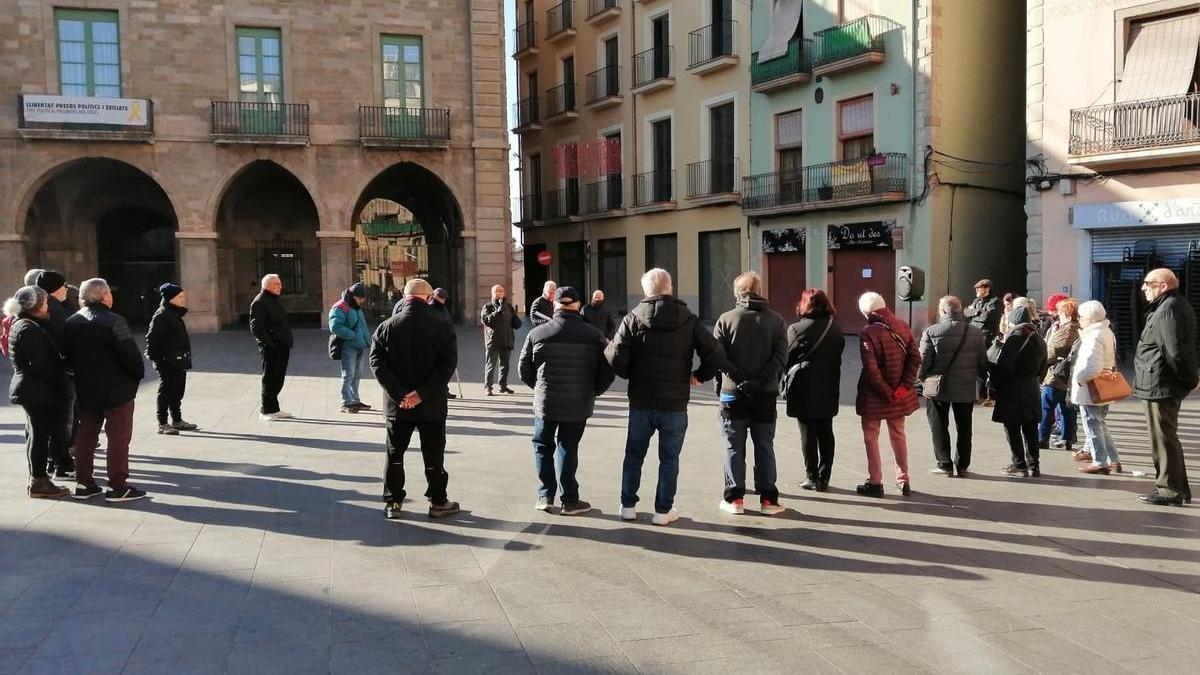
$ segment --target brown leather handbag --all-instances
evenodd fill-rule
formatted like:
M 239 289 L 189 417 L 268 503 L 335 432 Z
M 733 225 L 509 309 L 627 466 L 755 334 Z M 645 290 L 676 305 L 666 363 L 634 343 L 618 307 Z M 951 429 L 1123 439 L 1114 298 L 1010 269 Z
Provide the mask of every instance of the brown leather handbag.
M 1128 382 L 1119 371 L 1106 371 L 1110 374 L 1116 376 L 1110 379 L 1101 375 L 1087 382 L 1088 390 L 1093 404 L 1101 404 L 1119 401 L 1132 396 L 1132 390 Z

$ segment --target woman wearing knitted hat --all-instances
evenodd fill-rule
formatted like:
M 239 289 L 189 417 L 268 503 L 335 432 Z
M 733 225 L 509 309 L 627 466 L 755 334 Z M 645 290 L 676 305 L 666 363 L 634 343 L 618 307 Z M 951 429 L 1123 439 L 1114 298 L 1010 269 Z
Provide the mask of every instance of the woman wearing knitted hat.
M 37 286 L 24 286 L 4 303 L 4 314 L 14 319 L 9 337 L 10 353 L 14 369 L 9 391 L 11 403 L 22 406 L 26 415 L 26 446 L 30 481 L 27 494 L 34 498 L 61 498 L 70 494 L 69 489 L 54 485 L 47 472 L 47 461 L 53 454 L 50 444 L 62 436 L 52 433 L 62 422 L 62 409 L 67 379 L 64 362 L 48 330 L 49 315 L 47 293 Z
M 192 369 L 192 357 L 190 349 L 190 340 L 183 318 L 187 311 L 187 294 L 179 285 L 164 283 L 158 289 L 162 298 L 160 307 L 152 317 L 146 339 L 146 356 L 153 364 L 159 375 L 157 402 L 158 434 L 178 435 L 179 431 L 197 430 L 197 426 L 182 419 L 181 404 L 185 392 L 187 370 Z M 171 418 L 168 424 L 168 412 Z

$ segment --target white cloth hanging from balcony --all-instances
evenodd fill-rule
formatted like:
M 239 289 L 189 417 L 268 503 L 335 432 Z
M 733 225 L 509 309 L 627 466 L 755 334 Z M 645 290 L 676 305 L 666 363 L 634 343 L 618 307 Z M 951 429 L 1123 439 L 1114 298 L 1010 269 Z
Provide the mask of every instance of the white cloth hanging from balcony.
M 771 28 L 766 41 L 758 51 L 758 64 L 784 56 L 788 53 L 789 43 L 796 34 L 799 28 L 803 4 L 803 0 L 775 0 L 771 16 Z
M 1188 14 L 1135 22 L 1131 25 L 1129 45 L 1126 51 L 1123 71 L 1117 89 L 1116 101 L 1123 102 L 1183 95 L 1188 93 L 1193 77 L 1193 71 L 1200 45 L 1200 13 L 1193 12 Z

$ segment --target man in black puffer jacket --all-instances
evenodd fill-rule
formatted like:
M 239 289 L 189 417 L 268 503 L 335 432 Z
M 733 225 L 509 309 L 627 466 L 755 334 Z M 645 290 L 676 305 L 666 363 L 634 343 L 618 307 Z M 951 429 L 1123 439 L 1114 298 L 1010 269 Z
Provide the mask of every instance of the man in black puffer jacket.
M 182 419 L 181 404 L 185 392 L 187 371 L 192 368 L 192 356 L 190 348 L 190 339 L 183 318 L 187 311 L 187 294 L 179 285 L 164 283 L 158 289 L 162 299 L 160 307 L 152 317 L 146 339 L 146 355 L 153 364 L 160 377 L 157 395 L 158 434 L 177 435 L 180 430 L 195 430 L 197 426 Z M 168 412 L 171 418 L 168 424 Z
M 562 515 L 578 515 L 590 511 L 591 505 L 579 499 L 579 487 L 575 476 L 578 463 L 578 446 L 593 410 L 595 397 L 604 393 L 614 380 L 614 374 L 603 353 L 608 340 L 596 329 L 585 322 L 580 315 L 581 298 L 574 287 L 557 288 L 554 320 L 534 329 L 528 335 L 519 359 L 519 375 L 524 383 L 535 390 L 533 445 L 540 482 L 539 495 L 535 508 L 545 511 L 552 508 L 558 486 L 562 488 Z M 555 460 L 556 453 L 560 465 L 556 481 Z
M 62 423 L 52 429 L 51 453 L 48 469 L 52 477 L 63 478 L 74 478 L 74 461 L 70 452 L 78 418 L 74 383 L 68 378 L 64 390 L 62 400 Z M 79 309 L 77 301 L 72 305 L 69 300 L 69 287 L 63 274 L 53 270 L 41 270 L 35 277 L 34 284 L 46 291 L 48 298 L 47 302 L 49 317 L 47 329 L 59 352 L 63 351 L 63 336 L 67 319 Z
M 288 367 L 293 338 L 286 310 L 281 301 L 282 283 L 278 275 L 268 274 L 261 280 L 261 291 L 250 304 L 250 330 L 260 350 L 262 370 L 260 419 L 267 421 L 289 418 L 293 416 L 280 410 L 278 395 L 282 389 Z
M 691 387 L 712 378 L 718 371 L 729 368 L 721 347 L 684 302 L 672 297 L 673 288 L 670 274 L 660 267 L 644 273 L 641 282 L 646 297 L 625 316 L 605 354 L 616 374 L 628 380 L 629 422 L 623 467 L 621 498 L 621 519 L 635 521 L 642 467 L 652 435 L 659 432 L 659 473 L 652 524 L 666 525 L 679 518 L 673 507 L 676 490 L 680 456 L 687 426 L 687 409 Z M 700 356 L 699 368 L 692 371 L 693 353 Z

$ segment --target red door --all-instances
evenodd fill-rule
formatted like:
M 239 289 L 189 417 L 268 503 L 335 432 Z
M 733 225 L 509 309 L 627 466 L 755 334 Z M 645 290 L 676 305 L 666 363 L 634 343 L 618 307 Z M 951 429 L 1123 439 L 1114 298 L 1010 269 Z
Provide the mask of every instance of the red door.
M 806 260 L 804 251 L 763 254 L 763 267 L 765 274 L 766 292 L 770 307 L 781 314 L 789 323 L 794 320 L 796 305 L 806 287 Z
M 864 292 L 873 291 L 883 296 L 890 309 L 895 310 L 895 252 L 890 249 L 849 249 L 830 251 L 833 296 L 839 325 L 846 334 L 858 334 L 866 322 L 858 309 L 858 299 Z

